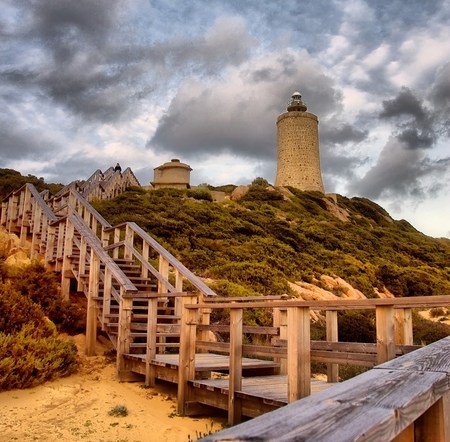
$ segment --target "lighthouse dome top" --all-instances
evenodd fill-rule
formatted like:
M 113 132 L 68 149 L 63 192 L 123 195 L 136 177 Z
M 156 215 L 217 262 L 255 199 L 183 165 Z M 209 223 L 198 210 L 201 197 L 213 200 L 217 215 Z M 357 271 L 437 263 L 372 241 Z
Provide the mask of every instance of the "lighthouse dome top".
M 290 103 L 288 107 L 287 108 L 288 111 L 300 111 L 304 112 L 307 110 L 307 106 L 303 103 L 300 92 L 296 91 L 292 94 Z

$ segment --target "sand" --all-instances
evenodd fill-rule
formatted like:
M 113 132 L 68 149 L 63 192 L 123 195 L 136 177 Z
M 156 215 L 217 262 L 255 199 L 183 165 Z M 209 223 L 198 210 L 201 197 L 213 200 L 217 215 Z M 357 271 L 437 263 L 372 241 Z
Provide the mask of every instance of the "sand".
M 167 385 L 159 384 L 154 388 L 143 388 L 143 383 L 121 383 L 116 380 L 114 362 L 109 358 L 102 356 L 87 358 L 83 356 L 83 336 L 72 337 L 80 348 L 80 369 L 78 373 L 31 389 L 10 391 L 0 393 L 0 441 L 80 441 L 111 442 L 182 441 L 195 440 L 212 430 L 217 431 L 221 429 L 223 421 L 216 418 L 198 418 L 180 417 L 176 415 L 176 390 Z M 109 411 L 117 405 L 124 405 L 128 411 L 128 415 L 124 417 L 110 416 Z M 97 354 L 103 355 L 104 347 L 99 343 Z

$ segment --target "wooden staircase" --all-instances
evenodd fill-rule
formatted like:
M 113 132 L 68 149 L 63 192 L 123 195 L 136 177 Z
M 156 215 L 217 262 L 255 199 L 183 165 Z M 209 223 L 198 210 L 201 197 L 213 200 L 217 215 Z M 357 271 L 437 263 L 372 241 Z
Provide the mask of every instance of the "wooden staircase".
M 72 183 L 51 199 L 47 192 L 40 193 L 29 183 L 11 194 L 2 202 L 1 223 L 6 229 L 19 235 L 22 245 L 31 240 L 31 258 L 40 257 L 44 259 L 47 267 L 61 275 L 62 295 L 68 300 L 70 290 L 76 282 L 76 291 L 85 293 L 87 302 L 86 354 L 94 355 L 98 327 L 108 335 L 117 353 L 117 372 L 120 380 L 135 380 L 137 373 L 146 374 L 146 384 L 154 384 L 156 373 L 151 363 L 158 354 L 178 353 L 180 342 L 180 322 L 183 297 L 192 302 L 216 295 L 213 291 L 135 223 L 125 223 L 112 227 L 90 204 L 87 198 L 103 196 L 112 197 L 124 189 L 119 177 L 127 177 L 127 182 L 132 182 L 132 172 L 127 170 L 123 174 L 109 170 L 102 174 L 98 171 L 86 182 L 81 185 Z M 198 321 L 208 322 L 208 314 L 202 314 Z M 184 289 L 188 283 L 195 293 L 186 293 Z M 116 180 L 117 187 L 113 188 L 109 185 Z

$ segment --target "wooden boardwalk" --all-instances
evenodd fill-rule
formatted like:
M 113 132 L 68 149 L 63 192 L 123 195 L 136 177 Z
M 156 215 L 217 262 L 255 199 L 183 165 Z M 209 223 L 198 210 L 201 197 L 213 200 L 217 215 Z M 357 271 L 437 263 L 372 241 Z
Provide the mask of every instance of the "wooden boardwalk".
M 208 412 L 209 407 L 227 410 L 229 424 L 237 424 L 243 416 L 253 417 L 284 407 L 310 395 L 321 397 L 339 381 L 338 370 L 340 363 L 371 368 L 417 349 L 413 344 L 412 309 L 450 305 L 450 296 L 385 299 L 327 301 L 304 301 L 276 296 L 268 297 L 220 298 L 204 283 L 135 223 L 127 222 L 112 227 L 90 204 L 88 198 L 99 195 L 102 175 L 96 173 L 83 190 L 70 185 L 54 197 L 39 192 L 29 183 L 10 195 L 2 202 L 0 224 L 10 231 L 18 234 L 23 245 L 29 240 L 32 257 L 41 257 L 48 267 L 61 276 L 62 295 L 67 299 L 74 282 L 78 291 L 84 293 L 87 301 L 86 355 L 94 355 L 97 334 L 100 329 L 108 335 L 117 353 L 117 376 L 120 381 L 142 380 L 150 386 L 159 381 L 171 382 L 177 385 L 178 414 L 185 415 Z M 366 309 L 375 311 L 377 343 L 340 343 L 337 311 Z M 254 308 L 269 309 L 274 324 L 266 327 L 243 325 L 244 310 Z M 310 310 L 320 311 L 326 322 L 326 341 L 310 340 Z M 311 379 L 311 362 L 325 363 L 327 367 L 327 382 Z M 216 309 L 230 311 L 228 324 L 210 324 L 211 313 Z M 112 174 L 108 195 L 115 195 L 124 189 L 120 177 Z

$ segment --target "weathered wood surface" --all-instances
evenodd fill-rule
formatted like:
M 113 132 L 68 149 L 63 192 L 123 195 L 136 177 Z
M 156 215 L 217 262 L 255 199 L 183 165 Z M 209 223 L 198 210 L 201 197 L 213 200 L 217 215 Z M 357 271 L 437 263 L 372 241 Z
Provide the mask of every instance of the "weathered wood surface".
M 437 441 L 448 441 L 450 436 L 446 431 L 448 415 L 443 414 L 450 389 L 450 336 L 436 343 L 381 365 L 375 369 L 309 397 L 295 402 L 278 410 L 203 439 L 205 441 L 227 441 L 231 440 L 248 441 L 333 441 L 390 441 L 407 429 L 415 420 L 424 432 L 420 417 L 430 409 L 432 415 L 427 424 L 438 422 L 440 430 L 432 432 Z M 442 400 L 441 406 L 434 408 L 434 404 Z

